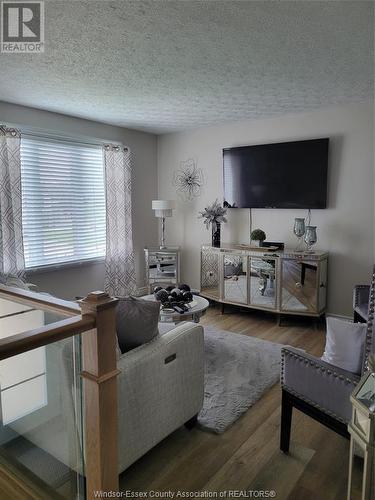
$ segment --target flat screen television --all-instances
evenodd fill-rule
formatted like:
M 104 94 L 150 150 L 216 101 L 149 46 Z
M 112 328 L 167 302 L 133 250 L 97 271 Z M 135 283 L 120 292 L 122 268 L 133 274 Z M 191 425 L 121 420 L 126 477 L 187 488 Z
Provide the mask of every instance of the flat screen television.
M 266 208 L 321 209 L 326 208 L 327 202 L 327 179 L 329 138 L 229 148 L 223 149 L 224 191 L 224 205 L 231 208 Z

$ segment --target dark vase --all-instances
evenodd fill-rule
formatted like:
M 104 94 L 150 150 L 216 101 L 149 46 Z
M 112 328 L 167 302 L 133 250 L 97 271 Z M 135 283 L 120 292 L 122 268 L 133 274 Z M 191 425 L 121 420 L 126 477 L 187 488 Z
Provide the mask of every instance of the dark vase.
M 212 224 L 212 246 L 216 247 L 220 247 L 221 231 L 221 227 L 220 223 L 217 223 L 216 225 L 216 229 Z

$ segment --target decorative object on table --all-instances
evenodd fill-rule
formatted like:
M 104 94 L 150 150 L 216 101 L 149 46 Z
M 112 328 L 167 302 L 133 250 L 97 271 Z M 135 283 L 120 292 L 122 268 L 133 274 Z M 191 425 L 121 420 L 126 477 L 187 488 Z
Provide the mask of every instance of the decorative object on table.
M 262 243 L 262 247 L 267 250 L 269 248 L 271 248 L 271 251 L 280 250 L 284 250 L 285 246 L 286 245 L 282 242 L 263 241 Z
M 232 246 L 239 250 L 245 250 L 254 251 L 262 253 L 270 252 L 273 253 L 281 249 L 276 245 L 268 245 L 268 242 L 263 241 L 262 246 L 258 246 L 247 244 L 235 244 Z
M 151 293 L 153 289 L 157 284 L 164 288 L 168 285 L 173 285 L 174 289 L 180 281 L 180 247 L 166 247 L 162 249 L 159 247 L 150 247 L 144 249 L 145 254 L 146 272 L 146 282 L 148 293 Z
M 305 224 L 305 219 L 303 218 L 295 218 L 293 232 L 298 239 L 298 242 L 295 251 L 299 253 L 303 251 L 302 244 L 303 246 L 303 237 L 305 234 L 306 229 Z
M 255 229 L 251 232 L 250 239 L 251 237 L 251 241 L 257 241 L 259 246 L 262 246 L 263 241 L 266 239 L 266 235 L 264 231 L 258 228 L 259 229 Z
M 160 247 L 161 249 L 165 248 L 165 217 L 172 217 L 172 211 L 175 207 L 175 202 L 172 200 L 152 200 L 152 208 L 155 212 L 155 217 L 161 218 L 161 232 Z
M 188 160 L 180 162 L 180 168 L 174 173 L 173 184 L 176 188 L 177 193 L 184 201 L 189 201 L 196 197 L 200 196 L 202 188 L 204 184 L 204 177 L 202 169 L 197 167 L 197 162 L 193 159 L 188 159 Z
M 312 226 L 308 225 L 307 227 L 306 225 L 306 231 L 305 233 L 304 240 L 307 246 L 307 252 L 310 253 L 314 253 L 313 249 L 312 251 L 312 247 L 317 241 L 317 234 L 316 232 L 317 226 Z
M 165 289 L 160 286 L 156 286 L 154 289 L 154 296 L 156 300 L 160 302 L 163 310 L 169 309 L 181 313 L 187 312 L 190 308 L 186 305 L 193 301 L 193 295 L 191 292 L 190 286 L 186 284 L 181 284 L 176 287 L 172 285 L 166 287 Z
M 199 323 L 202 316 L 204 316 L 209 306 L 209 301 L 206 299 L 194 293 L 193 300 L 187 304 L 184 311 L 179 310 L 179 306 L 175 309 L 161 307 L 161 303 L 157 301 L 160 310 L 159 325 L 159 331 L 161 335 L 164 331 L 160 329 L 160 323 L 172 323 L 176 324 L 182 322 L 192 322 Z M 142 300 L 156 302 L 154 294 L 142 296 Z
M 375 496 L 375 373 L 369 370 L 361 379 L 350 397 L 352 405 L 352 419 L 348 426 L 351 439 L 350 446 L 350 455 L 348 485 L 348 500 L 353 498 L 354 483 L 353 478 L 356 456 L 363 456 L 362 492 L 361 497 L 362 500 L 372 500 Z
M 215 248 L 220 246 L 221 229 L 221 223 L 227 223 L 226 215 L 227 209 L 221 206 L 217 199 L 216 199 L 214 203 L 206 207 L 203 211 L 199 212 L 200 215 L 197 217 L 204 219 L 204 223 L 208 230 L 211 224 L 212 232 L 212 244 Z

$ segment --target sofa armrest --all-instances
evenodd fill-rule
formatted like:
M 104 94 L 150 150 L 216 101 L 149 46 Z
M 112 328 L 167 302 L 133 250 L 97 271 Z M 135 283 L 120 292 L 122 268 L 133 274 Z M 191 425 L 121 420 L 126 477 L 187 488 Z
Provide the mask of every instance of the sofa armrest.
M 187 420 L 200 410 L 203 403 L 204 387 L 204 339 L 202 326 L 191 323 L 184 323 L 164 334 L 158 336 L 150 342 L 128 352 L 121 356 L 117 363 L 120 373 L 119 377 L 120 391 L 124 390 L 127 394 L 128 398 L 120 398 L 120 413 L 126 404 L 136 403 L 141 407 L 144 403 L 152 411 L 157 409 L 163 412 L 163 407 L 176 406 L 168 411 L 172 414 L 181 413 L 183 420 L 189 414 Z
M 369 285 L 356 285 L 353 290 L 353 309 L 362 304 L 364 304 L 368 303 L 369 299 L 370 287 Z
M 282 348 L 281 379 L 282 388 L 340 421 L 346 423 L 350 422 L 351 414 L 351 410 L 350 395 L 359 381 L 359 376 L 323 361 L 321 359 L 291 347 Z
M 204 392 L 204 339 L 202 326 L 190 323 L 184 323 L 164 334 L 158 336 L 151 342 L 122 355 L 117 363 L 120 373 L 118 379 L 119 403 L 119 472 L 123 470 L 172 432 L 196 415 L 202 407 Z

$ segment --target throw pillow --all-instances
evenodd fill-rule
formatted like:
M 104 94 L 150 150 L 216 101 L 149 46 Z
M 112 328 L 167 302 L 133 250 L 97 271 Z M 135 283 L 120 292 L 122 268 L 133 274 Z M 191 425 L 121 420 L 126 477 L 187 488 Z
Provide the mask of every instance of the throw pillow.
M 367 325 L 364 323 L 355 323 L 334 317 L 327 317 L 326 322 L 327 329 L 325 350 L 321 359 L 324 361 L 353 373 L 360 373 L 361 369 L 366 330 Z
M 116 328 L 120 349 L 122 354 L 126 352 L 150 341 L 158 334 L 158 325 L 160 310 L 160 303 L 155 301 L 149 301 L 130 297 L 128 298 L 120 298 L 117 306 L 116 315 Z

